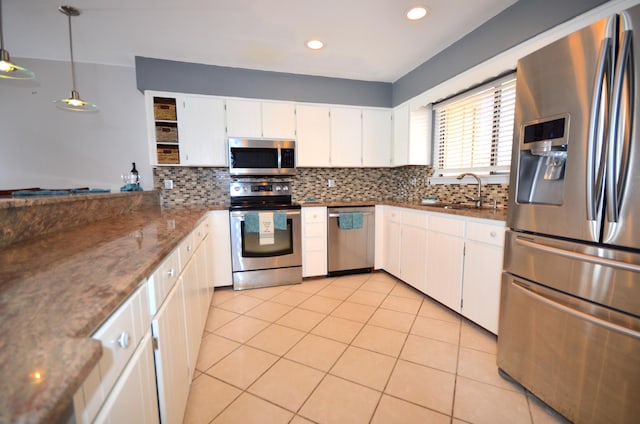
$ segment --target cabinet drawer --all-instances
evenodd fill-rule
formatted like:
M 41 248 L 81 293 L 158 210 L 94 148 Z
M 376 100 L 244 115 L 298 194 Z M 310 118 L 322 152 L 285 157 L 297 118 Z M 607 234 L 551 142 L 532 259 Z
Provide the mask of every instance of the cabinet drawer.
M 472 221 L 467 222 L 467 233 L 466 235 L 467 239 L 503 247 L 504 243 L 505 228 L 504 223 L 497 225 Z
M 304 230 L 304 238 L 311 237 L 326 238 L 326 233 L 327 231 L 325 223 L 305 223 Z
M 402 211 L 402 224 L 426 229 L 428 226 L 428 216 L 426 213 L 415 211 L 417 212 L 409 211 Z
M 179 274 L 178 257 L 178 251 L 176 250 L 169 255 L 148 280 L 147 286 L 149 297 L 149 314 L 154 317 L 169 292 L 177 280 Z
M 385 219 L 392 222 L 401 223 L 402 221 L 402 213 L 401 209 L 394 207 L 388 207 L 385 211 Z
M 326 244 L 324 239 L 322 238 L 315 237 L 313 238 L 309 238 L 305 240 L 305 251 L 326 251 Z
M 195 232 L 192 231 L 180 244 L 178 248 L 179 256 L 180 272 L 182 272 L 191 258 L 196 249 L 196 241 Z
M 326 223 L 326 208 L 303 208 L 304 220 L 305 223 Z
M 464 218 L 461 219 L 448 217 L 443 214 L 434 214 L 429 217 L 428 224 L 429 230 L 459 237 L 463 237 L 465 230 L 465 222 Z
M 195 239 L 196 237 L 198 243 L 205 239 L 207 236 L 209 232 L 210 228 L 210 223 L 208 219 L 205 219 L 203 222 L 198 225 L 195 231 Z
M 140 312 L 138 310 L 140 304 L 135 302 L 139 298 L 130 298 L 121 307 L 117 309 L 105 323 L 94 333 L 92 337 L 99 340 L 102 344 L 102 356 L 99 363 L 101 378 L 102 392 L 105 398 L 115 383 L 118 377 L 134 352 L 138 342 L 135 338 L 136 330 L 136 325 L 135 314 Z

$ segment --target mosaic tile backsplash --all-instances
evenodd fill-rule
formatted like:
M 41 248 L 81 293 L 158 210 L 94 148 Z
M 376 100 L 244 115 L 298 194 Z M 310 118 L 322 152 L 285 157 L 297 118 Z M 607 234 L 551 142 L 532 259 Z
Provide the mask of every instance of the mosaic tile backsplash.
M 281 178 L 292 182 L 293 199 L 296 203 L 311 198 L 326 202 L 340 201 L 381 200 L 390 200 L 404 202 L 418 201 L 425 196 L 437 196 L 442 202 L 465 201 L 465 194 L 475 197 L 477 188 L 476 184 L 428 184 L 428 179 L 434 174 L 431 166 L 406 166 L 395 168 L 299 168 L 296 176 Z M 229 202 L 229 185 L 232 179 L 227 168 L 175 167 L 159 167 L 154 169 L 154 188 L 160 192 L 162 207 L 185 206 L 207 206 L 225 204 Z M 484 203 L 492 205 L 495 200 L 498 207 L 506 207 L 508 198 L 508 184 L 490 184 L 481 186 Z M 175 187 L 171 190 L 164 190 L 164 179 L 172 179 Z M 330 178 L 335 181 L 335 187 L 328 187 L 327 183 Z

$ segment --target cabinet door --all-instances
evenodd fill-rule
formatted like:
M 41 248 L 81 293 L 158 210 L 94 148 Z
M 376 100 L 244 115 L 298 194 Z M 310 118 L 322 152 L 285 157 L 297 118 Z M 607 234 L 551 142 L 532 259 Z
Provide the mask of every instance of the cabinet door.
M 361 110 L 356 108 L 337 108 L 331 108 L 331 165 L 335 167 L 357 167 L 362 166 L 362 125 Z
M 230 226 L 229 213 L 226 209 L 219 211 L 214 211 L 209 213 L 211 221 L 211 231 L 210 235 L 211 241 L 211 251 L 210 260 L 212 263 L 211 267 L 213 271 L 213 281 L 215 287 L 232 285 L 232 268 L 230 240 Z
M 96 418 L 94 423 L 104 423 L 117 424 L 129 422 L 134 423 L 146 423 L 153 424 L 159 422 L 158 402 L 157 398 L 152 345 L 150 332 L 141 341 L 138 348 L 105 402 L 100 412 Z
M 415 288 L 421 291 L 425 291 L 426 274 L 427 246 L 427 229 L 407 225 L 403 225 L 400 253 L 400 261 L 401 279 Z
M 430 296 L 457 312 L 461 311 L 461 293 L 463 262 L 464 242 L 462 238 L 429 230 L 427 250 L 428 249 L 426 293 Z
M 394 166 L 398 166 L 407 165 L 409 160 L 409 106 L 406 104 L 395 108 L 393 112 L 393 148 L 392 161 Z
M 400 209 L 391 207 L 385 210 L 384 241 L 385 245 L 384 252 L 384 269 L 391 274 L 399 278 L 400 278 L 400 245 L 402 228 L 401 223 L 401 213 Z
M 385 110 L 372 110 L 364 109 L 362 112 L 362 150 L 363 166 L 372 167 L 387 167 L 391 165 L 391 150 L 392 126 L 391 111 Z
M 467 241 L 465 248 L 462 314 L 466 317 L 495 334 L 498 334 L 498 323 L 500 299 L 500 290 L 503 254 L 503 247 L 481 243 L 476 241 Z
M 303 236 L 302 241 L 303 277 L 318 276 L 327 274 L 327 225 L 326 219 L 327 211 L 325 207 L 311 207 L 302 209 Z
M 152 323 L 152 329 L 153 337 L 157 339 L 158 346 L 154 353 L 158 391 L 158 397 L 161 422 L 166 423 L 180 423 L 183 418 L 189 391 L 191 373 L 189 369 L 187 345 L 187 337 L 185 329 L 185 314 L 182 296 L 182 281 L 180 278 L 168 295 Z
M 200 331 L 201 311 L 199 299 L 199 291 L 197 261 L 195 256 L 186 266 L 181 276 L 183 293 L 183 297 L 185 316 L 184 320 L 187 339 L 187 348 L 190 368 L 190 372 L 193 373 L 198 354 L 198 350 L 202 335 Z
M 297 140 L 297 165 L 303 167 L 327 167 L 331 165 L 330 158 L 330 141 L 331 133 L 330 110 L 328 107 L 320 106 L 296 105 L 296 112 Z
M 228 135 L 234 137 L 262 137 L 262 110 L 260 101 L 228 99 L 226 103 L 227 131 Z
M 296 135 L 295 122 L 295 106 L 293 103 L 267 102 L 262 102 L 262 136 L 268 138 L 280 138 L 295 139 Z
M 227 166 L 227 158 L 224 101 L 217 98 L 201 96 L 182 96 L 178 99 L 178 115 L 180 135 L 180 164 L 195 166 Z

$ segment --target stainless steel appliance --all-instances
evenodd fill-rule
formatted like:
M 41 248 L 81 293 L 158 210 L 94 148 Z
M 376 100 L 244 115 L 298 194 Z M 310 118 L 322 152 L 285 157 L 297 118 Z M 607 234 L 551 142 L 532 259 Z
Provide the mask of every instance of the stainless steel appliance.
M 296 171 L 295 162 L 295 140 L 253 139 L 229 138 L 228 142 L 229 164 L 230 175 L 235 176 L 266 176 L 295 175 Z
M 637 28 L 640 24 L 640 7 L 634 7 L 566 37 L 520 60 L 517 73 L 516 118 L 508 223 L 502 285 L 498 348 L 498 367 L 571 421 L 582 423 L 636 423 L 640 413 L 640 148 L 638 142 L 638 67 L 634 62 L 634 46 L 640 45 Z
M 230 184 L 231 205 L 230 216 L 233 288 L 237 290 L 298 283 L 302 282 L 301 229 L 300 206 L 292 203 L 290 186 L 289 182 L 248 180 L 249 181 L 235 181 Z
M 370 272 L 374 265 L 375 219 L 375 208 L 371 207 L 350 207 L 328 208 L 328 274 L 334 274 L 350 272 Z M 352 219 L 351 224 L 347 226 L 339 224 L 341 217 Z M 355 216 L 359 224 L 353 225 L 354 216 Z

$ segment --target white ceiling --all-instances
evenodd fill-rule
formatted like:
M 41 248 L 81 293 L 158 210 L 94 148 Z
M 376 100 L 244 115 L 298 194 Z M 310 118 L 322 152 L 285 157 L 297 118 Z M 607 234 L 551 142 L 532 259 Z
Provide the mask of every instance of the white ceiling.
M 135 56 L 140 56 L 234 67 L 385 82 L 395 81 L 514 3 L 516 0 L 212 0 L 71 0 L 67 3 L 58 3 L 47 0 L 3 0 L 3 27 L 5 46 L 12 56 L 56 60 L 68 60 L 67 17 L 58 12 L 57 6 L 66 4 L 79 8 L 82 15 L 72 18 L 75 61 L 80 62 L 133 66 Z M 404 11 L 418 2 L 431 8 L 431 14 L 423 21 L 411 22 L 404 18 Z M 306 40 L 316 37 L 322 39 L 327 47 L 314 53 L 305 47 Z

